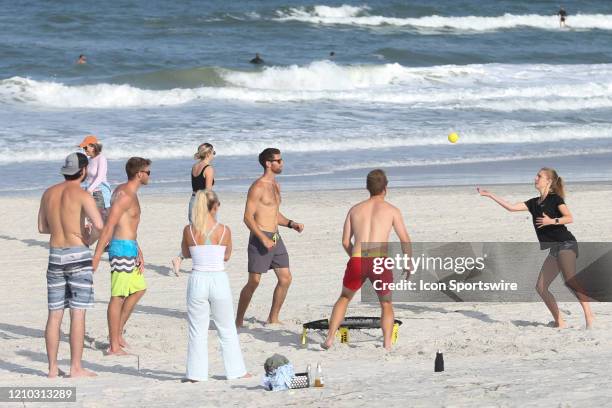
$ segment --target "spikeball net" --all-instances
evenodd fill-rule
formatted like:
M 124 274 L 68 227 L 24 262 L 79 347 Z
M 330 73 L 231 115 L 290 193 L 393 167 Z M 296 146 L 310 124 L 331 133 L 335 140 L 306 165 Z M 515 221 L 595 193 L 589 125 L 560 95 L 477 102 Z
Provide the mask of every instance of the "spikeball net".
M 336 334 L 341 343 L 356 343 L 380 340 L 382 339 L 381 321 L 380 317 L 368 317 L 360 316 L 358 317 L 346 317 L 342 322 Z M 318 344 L 324 340 L 329 329 L 329 321 L 326 319 L 320 319 L 303 324 L 303 331 L 301 337 L 301 344 L 306 345 L 310 339 Z M 402 321 L 395 319 L 392 332 L 392 344 L 396 343 L 398 339 L 399 326 L 402 325 Z

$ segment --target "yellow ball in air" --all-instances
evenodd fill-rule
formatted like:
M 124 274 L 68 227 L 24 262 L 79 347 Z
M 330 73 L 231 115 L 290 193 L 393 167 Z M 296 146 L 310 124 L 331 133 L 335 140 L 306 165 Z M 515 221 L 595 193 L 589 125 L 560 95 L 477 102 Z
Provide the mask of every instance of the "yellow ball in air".
M 448 134 L 448 141 L 452 143 L 456 143 L 458 141 L 459 137 L 457 133 L 455 132 Z

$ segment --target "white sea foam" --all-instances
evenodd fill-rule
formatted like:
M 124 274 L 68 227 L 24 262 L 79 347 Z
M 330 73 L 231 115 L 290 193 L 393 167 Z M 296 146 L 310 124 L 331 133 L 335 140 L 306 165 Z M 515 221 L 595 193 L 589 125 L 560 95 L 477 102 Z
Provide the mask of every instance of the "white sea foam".
M 218 74 L 227 83 L 225 87 L 180 88 L 165 90 L 147 90 L 128 85 L 107 84 L 85 85 L 73 85 L 15 77 L 0 81 L 0 104 L 23 104 L 45 108 L 62 109 L 84 108 L 97 109 L 111 109 L 174 106 L 190 103 L 205 103 L 210 100 L 276 103 L 322 101 L 377 104 L 406 105 L 421 109 L 469 109 L 499 111 L 529 110 L 538 111 L 555 111 L 612 108 L 612 64 L 578 65 L 555 65 L 527 64 L 523 65 L 495 64 L 456 66 L 451 65 L 422 68 L 410 68 L 395 64 L 344 66 L 327 61 L 317 61 L 305 66 L 269 67 L 257 72 L 247 72 L 218 69 Z
M 278 11 L 276 21 L 299 21 L 314 24 L 367 26 L 365 27 L 388 26 L 408 27 L 419 30 L 468 31 L 480 32 L 526 27 L 549 30 L 559 30 L 559 24 L 558 17 L 554 15 L 542 15 L 532 14 L 522 15 L 506 14 L 499 16 L 440 16 L 436 15 L 413 18 L 403 18 L 368 15 L 368 7 L 356 7 L 343 5 L 339 7 L 317 6 L 292 8 L 286 11 Z M 612 30 L 612 15 L 598 14 L 575 14 L 568 17 L 568 25 L 571 29 L 590 30 L 594 29 L 607 30 Z
M 272 67 L 267 68 L 260 72 L 248 72 L 226 71 L 221 76 L 229 83 L 237 86 L 251 89 L 285 91 L 344 91 L 377 87 L 422 79 L 411 72 L 411 70 L 398 64 L 392 64 L 365 66 L 341 66 L 329 61 L 316 61 L 306 66 Z
M 309 8 L 301 7 L 291 8 L 286 11 L 277 11 L 276 14 L 280 17 L 298 16 L 306 18 L 315 16 L 321 18 L 351 18 L 356 17 L 370 9 L 366 6 L 360 6 L 342 5 L 337 7 L 321 5 L 317 5 Z
M 206 139 L 215 145 L 221 156 L 238 156 L 253 155 L 271 145 L 281 145 L 283 151 L 290 153 L 339 152 L 372 150 L 374 140 L 376 149 L 384 150 L 417 147 L 446 148 L 449 144 L 443 130 L 413 130 L 409 132 L 378 130 L 373 128 L 360 131 L 338 129 L 334 133 L 324 132 L 317 133 L 307 130 L 294 132 L 281 138 L 277 132 L 263 129 L 254 137 L 246 138 L 240 134 L 207 136 Z M 575 148 L 569 147 L 562 150 L 555 150 L 554 146 L 560 142 L 570 142 L 577 146 L 583 141 L 587 142 L 591 140 L 609 138 L 612 133 L 612 125 L 606 124 L 578 125 L 551 125 L 544 127 L 531 127 L 500 123 L 495 125 L 464 127 L 456 129 L 460 134 L 460 146 L 477 145 L 492 145 L 516 144 L 527 145 L 553 143 L 543 151 L 538 150 L 538 154 L 550 153 L 556 155 L 585 154 L 601 153 L 601 146 Z M 173 159 L 192 157 L 193 147 L 202 141 L 202 135 L 186 135 L 184 130 L 176 130 L 179 134 L 166 133 L 162 134 L 149 133 L 141 135 L 106 134 L 104 138 L 105 146 L 104 153 L 110 159 L 124 159 L 132 156 L 136 150 L 140 156 L 156 159 Z M 30 161 L 61 161 L 73 147 L 73 143 L 61 143 L 45 138 L 34 144 L 16 144 L 4 142 L 0 143 L 0 164 Z M 470 156 L 470 160 L 480 161 L 497 159 L 504 150 L 500 149 L 483 155 Z M 129 143 L 129 149 L 124 148 Z

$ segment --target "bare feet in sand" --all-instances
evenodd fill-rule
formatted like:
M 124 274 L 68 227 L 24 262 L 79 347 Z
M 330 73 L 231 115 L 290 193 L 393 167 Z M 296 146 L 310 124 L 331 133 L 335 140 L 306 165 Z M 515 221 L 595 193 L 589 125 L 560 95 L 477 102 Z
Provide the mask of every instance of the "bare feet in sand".
M 284 324 L 284 322 L 277 320 L 273 321 L 267 320 L 265 324 L 265 326 L 283 326 Z
M 95 377 L 98 375 L 97 374 L 91 371 L 87 370 L 83 368 L 76 369 L 72 368 L 69 375 L 70 378 L 87 377 Z
M 593 328 L 593 325 L 594 317 L 591 316 L 591 317 L 586 318 L 586 322 L 585 329 L 589 330 Z
M 238 378 L 240 379 L 244 379 L 251 378 L 254 376 L 251 373 L 247 372 L 246 374 L 240 377 Z
M 114 355 L 117 356 L 124 356 L 129 354 L 121 348 L 118 348 L 118 350 L 113 350 L 110 348 L 108 348 L 105 353 L 106 356 Z
M 172 264 L 172 272 L 173 272 L 175 276 L 179 276 L 179 273 L 182 260 L 180 257 L 176 256 L 177 257 L 172 258 L 171 262 Z
M 66 375 L 66 373 L 57 367 L 53 367 L 55 368 L 50 369 L 47 377 L 50 378 L 65 377 Z
M 562 320 L 558 322 L 552 321 L 547 324 L 548 327 L 558 328 L 562 329 L 567 327 L 567 325 L 565 321 Z
M 249 323 L 254 321 L 254 319 L 247 319 L 247 324 L 242 320 L 235 320 L 235 324 L 237 329 L 244 329 L 249 328 L 248 322 Z
M 129 348 L 129 344 L 126 341 L 122 335 L 121 335 L 119 339 L 119 344 L 121 347 L 122 348 Z

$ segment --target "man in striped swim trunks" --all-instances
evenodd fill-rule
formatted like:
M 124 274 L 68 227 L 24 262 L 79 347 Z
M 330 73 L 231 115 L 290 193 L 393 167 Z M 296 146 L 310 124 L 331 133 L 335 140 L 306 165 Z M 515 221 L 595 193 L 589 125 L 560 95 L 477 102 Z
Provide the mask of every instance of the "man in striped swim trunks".
M 73 153 L 68 155 L 60 172 L 66 180 L 49 188 L 42 195 L 38 218 L 38 229 L 41 234 L 50 234 L 50 251 L 47 275 L 48 308 L 49 312 L 45 332 L 45 337 L 49 366 L 48 377 L 52 378 L 64 374 L 58 367 L 57 359 L 60 337 L 60 329 L 65 308 L 70 308 L 71 323 L 70 330 L 71 362 L 69 377 L 95 376 L 96 374 L 83 368 L 81 364 L 85 326 L 86 309 L 92 308 L 94 300 L 92 258 L 88 245 L 95 241 L 95 237 L 102 228 L 102 219 L 92 196 L 79 186 L 86 176 L 88 160 L 83 153 Z M 91 222 L 91 226 L 86 227 L 83 222 L 86 216 Z
M 123 335 L 125 325 L 137 303 L 145 293 L 147 287 L 144 277 L 144 258 L 136 240 L 141 211 L 137 193 L 140 187 L 149 183 L 151 161 L 140 157 L 131 157 L 126 164 L 127 182 L 117 187 L 113 194 L 111 207 L 106 223 L 100 237 L 93 259 L 93 269 L 97 269 L 102 254 L 107 244 L 111 269 L 111 297 L 108 308 L 108 317 L 110 345 L 107 354 L 122 355 L 127 355 L 124 348 L 128 347 Z

